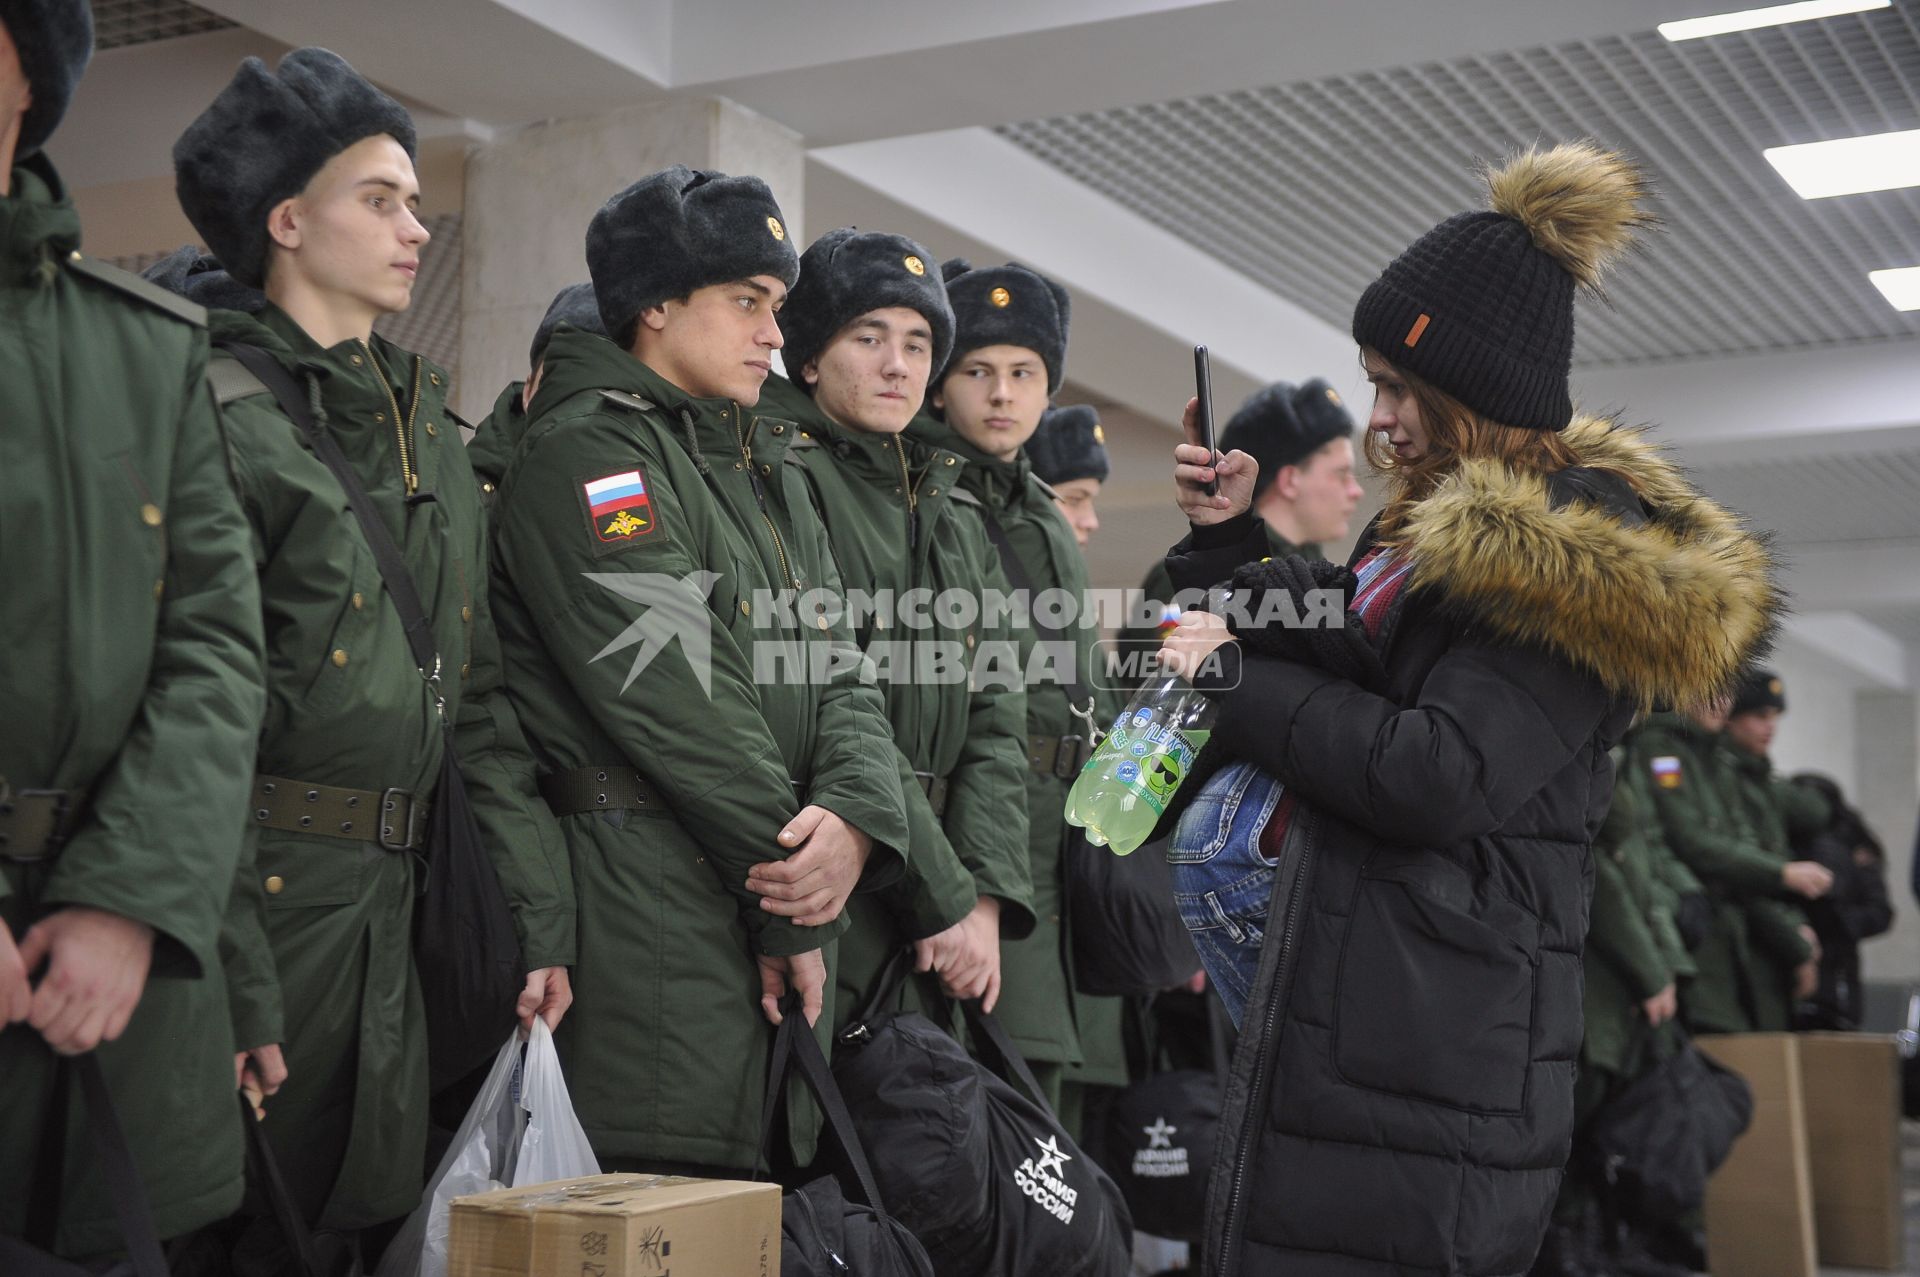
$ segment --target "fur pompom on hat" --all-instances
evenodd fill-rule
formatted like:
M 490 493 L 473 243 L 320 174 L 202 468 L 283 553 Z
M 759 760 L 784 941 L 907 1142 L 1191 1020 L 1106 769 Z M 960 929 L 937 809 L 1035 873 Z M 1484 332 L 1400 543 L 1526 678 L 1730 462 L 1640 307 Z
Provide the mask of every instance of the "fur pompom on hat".
M 611 197 L 593 217 L 586 235 L 586 258 L 606 332 L 619 343 L 628 341 L 635 319 L 646 309 L 706 287 L 764 275 L 778 278 L 791 290 L 799 274 L 799 258 L 780 209 L 764 180 L 749 176 L 733 176 L 676 165 L 643 178 Z
M 1104 483 L 1110 474 L 1110 460 L 1096 410 L 1087 404 L 1052 407 L 1044 412 L 1040 424 L 1024 448 L 1034 474 L 1044 483 L 1055 485 L 1088 478 Z
M 1626 158 L 1585 141 L 1526 151 L 1483 174 L 1489 193 L 1488 210 L 1454 215 L 1419 238 L 1365 291 L 1355 310 L 1352 335 L 1391 364 L 1417 375 L 1494 422 L 1514 427 L 1562 431 L 1574 415 L 1568 382 L 1573 352 L 1575 287 L 1597 290 L 1606 267 L 1632 244 L 1637 231 L 1655 220 L 1643 207 L 1647 191 L 1642 175 Z
M 331 158 L 366 138 L 389 135 L 413 158 L 417 143 L 409 112 L 332 51 L 311 47 L 292 50 L 272 72 L 258 57 L 244 60 L 230 83 L 180 137 L 172 150 L 180 206 L 215 257 L 244 285 L 264 287 L 269 245 L 268 214 L 280 202 L 300 194 Z
M 954 317 L 945 286 L 925 248 L 905 236 L 843 228 L 829 232 L 814 242 L 800 258 L 800 276 L 778 317 L 785 340 L 782 359 L 796 385 L 811 393 L 801 371 L 824 350 L 847 324 L 865 313 L 896 306 L 917 311 L 928 323 L 932 341 L 932 370 L 942 369 L 953 343 Z
M 542 362 L 545 351 L 559 325 L 565 323 L 574 328 L 604 336 L 606 332 L 599 311 L 597 298 L 590 282 L 582 282 L 565 287 L 557 293 L 537 328 L 530 348 L 529 370 L 537 368 Z
M 0 20 L 16 50 L 23 75 L 31 89 L 32 101 L 23 118 L 15 148 L 16 162 L 39 152 L 57 128 L 77 88 L 93 51 L 94 24 L 88 0 L 0 0 Z
M 1032 270 L 1016 264 L 976 269 L 964 259 L 955 258 L 940 267 L 955 316 L 954 349 L 935 380 L 936 385 L 963 355 L 988 346 L 1007 345 L 1031 349 L 1040 355 L 1049 377 L 1048 393 L 1057 393 L 1061 387 L 1070 323 L 1071 298 L 1063 287 Z
M 1245 451 L 1260 465 L 1253 499 L 1258 500 L 1284 466 L 1296 464 L 1333 439 L 1352 437 L 1356 423 L 1339 395 L 1325 379 L 1315 378 L 1299 386 L 1279 381 L 1257 391 L 1236 410 L 1221 433 L 1218 445 L 1222 452 Z
M 140 275 L 148 281 L 211 310 L 226 310 L 252 314 L 264 309 L 268 299 L 263 292 L 235 281 L 217 259 L 194 246 L 184 246 L 147 267 Z

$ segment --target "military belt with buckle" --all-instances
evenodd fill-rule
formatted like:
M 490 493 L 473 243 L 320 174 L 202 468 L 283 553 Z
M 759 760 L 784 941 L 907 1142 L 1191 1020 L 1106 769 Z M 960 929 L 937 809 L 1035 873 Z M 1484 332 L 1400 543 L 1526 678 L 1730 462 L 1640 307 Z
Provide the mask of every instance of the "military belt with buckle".
M 947 778 L 929 772 L 915 771 L 913 774 L 922 791 L 926 796 L 936 820 L 943 820 L 950 795 L 950 785 Z
M 0 777 L 0 859 L 20 863 L 52 860 L 85 820 L 88 796 L 82 790 L 14 790 Z
M 1059 736 L 1031 735 L 1027 737 L 1028 758 L 1030 769 L 1037 774 L 1068 780 L 1075 778 L 1092 754 L 1093 747 L 1086 737 L 1077 734 Z
M 388 851 L 405 851 L 419 848 L 424 843 L 424 804 L 409 790 L 393 787 L 375 791 L 332 786 L 262 774 L 255 777 L 252 806 L 253 824 L 266 828 L 372 843 Z

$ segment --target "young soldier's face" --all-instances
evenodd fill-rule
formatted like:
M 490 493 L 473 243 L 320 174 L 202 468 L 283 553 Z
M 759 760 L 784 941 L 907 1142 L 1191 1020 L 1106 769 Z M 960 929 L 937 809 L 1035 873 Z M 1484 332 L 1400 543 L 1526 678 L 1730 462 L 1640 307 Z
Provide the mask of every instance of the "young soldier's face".
M 800 371 L 818 406 L 834 421 L 846 427 L 872 433 L 897 434 L 907 426 L 923 402 L 931 372 L 933 344 L 930 323 L 913 308 L 892 307 L 866 313 L 842 329 L 816 359 Z
M 1100 524 L 1094 508 L 1094 501 L 1101 487 L 1101 481 L 1093 478 L 1082 478 L 1053 485 L 1057 504 L 1073 531 L 1077 543 L 1084 548 L 1089 542 L 1091 534 L 1099 528 Z
M 744 407 L 754 407 L 772 367 L 772 355 L 785 343 L 776 318 L 788 290 L 777 277 L 762 275 L 739 281 L 700 288 L 683 300 L 670 301 L 643 311 L 636 333 L 634 353 L 653 370 L 693 397 L 730 399 Z
M 1768 754 L 1776 733 L 1781 711 L 1770 706 L 1731 716 L 1727 721 L 1725 730 L 1728 737 L 1735 745 L 1754 755 L 1764 756 Z
M 1038 428 L 1050 391 L 1045 365 L 1037 352 L 1021 347 L 1001 345 L 981 348 L 967 353 L 944 378 L 933 404 L 943 412 L 947 423 L 971 445 L 1000 460 L 1012 460 Z
M 1295 465 L 1283 467 L 1262 502 L 1285 501 L 1291 505 L 1294 524 L 1307 541 L 1314 543 L 1337 541 L 1347 536 L 1350 521 L 1364 492 L 1356 480 L 1354 453 L 1350 439 L 1340 438 L 1328 442 Z
M 431 236 L 418 219 L 419 189 L 413 165 L 404 148 L 390 136 L 380 135 L 360 140 L 328 161 L 300 195 L 277 206 L 269 215 L 269 229 L 279 250 L 271 253 L 269 270 L 280 287 L 294 282 L 327 296 L 347 299 L 380 315 L 407 310 L 420 264 L 420 252 Z

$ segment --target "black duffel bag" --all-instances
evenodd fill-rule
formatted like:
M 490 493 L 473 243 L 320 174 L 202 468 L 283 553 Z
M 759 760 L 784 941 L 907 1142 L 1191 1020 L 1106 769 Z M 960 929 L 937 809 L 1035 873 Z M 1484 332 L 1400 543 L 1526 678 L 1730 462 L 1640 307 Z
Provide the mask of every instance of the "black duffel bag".
M 1745 1079 L 1703 1054 L 1676 1022 L 1672 1027 L 1673 1052 L 1640 1074 L 1593 1115 L 1586 1136 L 1617 1209 L 1628 1220 L 1654 1223 L 1674 1220 L 1698 1208 L 1704 1200 L 1708 1177 L 1722 1164 L 1751 1121 L 1753 1098 Z M 1649 1029 L 1642 1036 L 1643 1049 L 1652 1050 L 1657 1031 Z
M 1166 857 L 1167 839 L 1150 840 L 1125 857 L 1089 843 L 1080 829 L 1070 828 L 1063 853 L 1068 925 L 1074 981 L 1079 992 L 1094 996 L 1149 995 L 1185 984 L 1200 968 L 1200 960 L 1174 902 L 1172 876 Z
M 1143 1028 L 1148 1063 L 1146 1074 L 1123 1090 L 1106 1110 L 1099 1147 L 1105 1168 L 1120 1188 L 1139 1231 L 1174 1240 L 1199 1240 L 1230 1058 L 1227 1015 L 1211 990 L 1204 998 L 1209 1068 L 1172 1068 L 1166 1026 L 1155 1021 Z
M 905 1226 L 887 1214 L 872 1171 L 841 1092 L 803 1015 L 799 994 L 789 993 L 782 1006 L 782 1018 L 772 1049 L 761 1132 L 763 1158 L 774 1132 L 775 1113 L 791 1067 L 798 1070 L 818 1101 L 863 1201 L 849 1201 L 836 1177 L 827 1174 L 784 1196 L 782 1200 L 782 1248 L 780 1272 L 786 1277 L 933 1277 L 934 1269 L 921 1244 Z
M 908 970 L 911 952 L 902 952 L 884 969 L 870 1001 L 839 1036 L 832 1068 L 894 1214 L 918 1236 L 941 1277 L 1129 1277 L 1132 1225 L 1126 1205 L 1113 1181 L 1074 1143 L 1045 1102 L 1043 1091 L 999 1024 L 974 1001 L 962 1005 L 989 1068 L 971 1058 L 957 1041 L 919 1013 L 886 1011 Z M 1008 1083 L 1015 1077 L 1030 1095 Z

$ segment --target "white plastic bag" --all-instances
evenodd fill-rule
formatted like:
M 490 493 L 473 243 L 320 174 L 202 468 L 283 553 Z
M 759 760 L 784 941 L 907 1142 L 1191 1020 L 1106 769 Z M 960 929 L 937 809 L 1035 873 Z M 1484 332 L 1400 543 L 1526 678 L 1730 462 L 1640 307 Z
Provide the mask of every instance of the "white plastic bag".
M 448 1268 L 449 1202 L 459 1196 L 600 1173 L 598 1163 L 573 1111 L 550 1030 L 537 1016 L 529 1039 L 523 1044 L 515 1033 L 502 1048 L 486 1080 L 425 1191 L 421 1204 L 388 1247 L 375 1277 L 445 1277 Z

